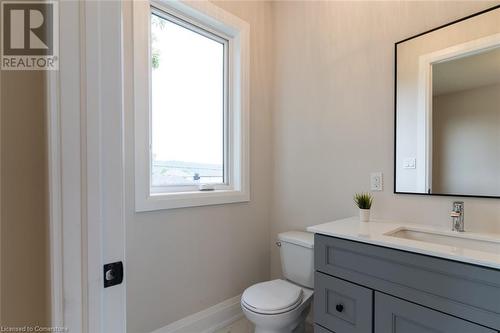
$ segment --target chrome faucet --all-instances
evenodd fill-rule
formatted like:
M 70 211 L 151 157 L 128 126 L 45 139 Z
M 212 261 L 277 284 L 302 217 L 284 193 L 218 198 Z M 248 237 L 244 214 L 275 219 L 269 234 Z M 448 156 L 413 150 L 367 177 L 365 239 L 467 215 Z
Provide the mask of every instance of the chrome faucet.
M 460 201 L 457 201 L 453 202 L 453 208 L 451 212 L 450 211 L 450 215 L 452 218 L 452 231 L 463 232 L 464 232 L 464 202 Z

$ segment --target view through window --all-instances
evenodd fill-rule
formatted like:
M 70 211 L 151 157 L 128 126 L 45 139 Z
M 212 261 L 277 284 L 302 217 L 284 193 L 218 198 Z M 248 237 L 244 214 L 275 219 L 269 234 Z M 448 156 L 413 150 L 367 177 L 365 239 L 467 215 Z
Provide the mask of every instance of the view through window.
M 151 15 L 151 53 L 152 57 L 151 80 L 151 148 L 152 152 L 151 165 L 151 187 L 179 186 L 205 184 L 225 184 L 226 134 L 225 118 L 226 54 L 227 46 L 222 39 L 187 23 L 153 11 Z

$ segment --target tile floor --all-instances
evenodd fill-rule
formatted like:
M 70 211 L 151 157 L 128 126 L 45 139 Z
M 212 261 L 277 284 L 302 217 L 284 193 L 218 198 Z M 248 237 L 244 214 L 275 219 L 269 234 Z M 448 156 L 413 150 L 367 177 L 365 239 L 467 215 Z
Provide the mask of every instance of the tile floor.
M 253 333 L 253 325 L 245 318 L 243 318 L 235 322 L 230 325 L 215 332 L 213 333 Z
M 233 323 L 227 327 L 221 329 L 213 333 L 253 333 L 253 325 L 245 318 L 243 318 Z M 306 333 L 313 333 L 313 328 L 311 325 L 307 324 L 306 329 Z

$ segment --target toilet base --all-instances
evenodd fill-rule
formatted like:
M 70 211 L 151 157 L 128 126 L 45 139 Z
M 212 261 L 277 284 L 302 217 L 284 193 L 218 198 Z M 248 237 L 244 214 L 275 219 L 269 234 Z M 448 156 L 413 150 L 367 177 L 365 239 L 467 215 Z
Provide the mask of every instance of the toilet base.
M 276 330 L 263 329 L 259 328 L 256 327 L 254 333 L 305 333 L 305 322 L 301 322 L 295 329 L 290 330 L 290 328 L 287 328 Z
M 255 329 L 254 333 L 305 333 L 305 320 L 308 314 L 310 309 L 310 305 L 308 305 L 300 310 L 302 311 L 299 317 L 294 322 L 287 326 L 283 327 L 276 327 L 271 328 L 267 327 L 266 328 L 255 325 Z

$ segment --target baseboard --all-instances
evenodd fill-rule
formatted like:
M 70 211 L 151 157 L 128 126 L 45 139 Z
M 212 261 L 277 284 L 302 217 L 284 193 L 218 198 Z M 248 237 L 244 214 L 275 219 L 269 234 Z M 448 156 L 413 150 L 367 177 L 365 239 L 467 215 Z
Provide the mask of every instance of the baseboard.
M 241 295 L 238 295 L 197 313 L 184 318 L 154 331 L 151 333 L 212 333 L 219 329 L 223 328 L 238 320 L 243 317 L 243 313 L 240 304 Z

